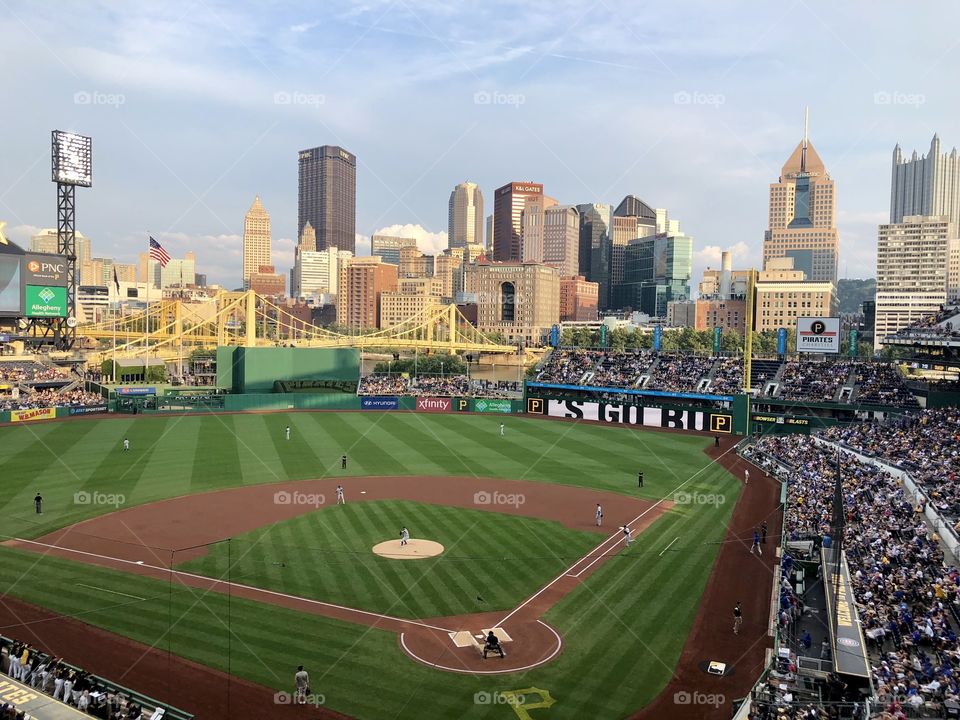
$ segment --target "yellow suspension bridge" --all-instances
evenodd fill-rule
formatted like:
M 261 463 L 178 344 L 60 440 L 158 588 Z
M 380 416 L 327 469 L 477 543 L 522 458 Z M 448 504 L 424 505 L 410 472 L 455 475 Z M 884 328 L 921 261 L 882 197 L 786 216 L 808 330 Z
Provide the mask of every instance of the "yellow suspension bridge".
M 78 336 L 93 340 L 103 359 L 111 357 L 151 357 L 165 359 L 181 357 L 195 349 L 231 345 L 250 347 L 278 345 L 301 347 L 347 347 L 396 350 L 411 349 L 451 352 L 517 353 L 517 346 L 494 342 L 474 327 L 454 305 L 432 307 L 389 329 L 340 333 L 316 326 L 252 291 L 220 293 L 215 299 L 205 303 L 187 303 L 175 298 L 151 303 L 147 309 L 131 314 L 77 327 Z M 93 345 L 88 339 L 84 344 L 90 349 Z

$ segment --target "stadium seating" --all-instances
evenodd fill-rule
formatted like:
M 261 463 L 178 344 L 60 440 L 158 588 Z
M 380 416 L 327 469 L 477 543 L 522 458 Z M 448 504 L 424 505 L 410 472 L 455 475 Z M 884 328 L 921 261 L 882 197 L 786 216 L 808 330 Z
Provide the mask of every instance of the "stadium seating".
M 520 388 L 517 382 L 492 381 L 472 379 L 465 375 L 426 376 L 405 377 L 401 375 L 368 375 L 359 380 L 357 395 L 389 395 L 444 397 L 476 397 L 505 398 L 519 395 Z
M 601 351 L 600 350 L 556 349 L 538 368 L 535 381 L 545 383 L 646 390 L 666 392 L 728 395 L 743 392 L 743 358 L 713 357 L 643 351 Z M 908 408 L 918 408 L 916 399 L 906 386 L 898 369 L 888 364 L 846 360 L 818 361 L 799 359 L 784 361 L 777 359 L 754 359 L 752 364 L 751 387 L 757 396 L 800 402 L 887 405 Z
M 918 509 L 909 501 L 900 482 L 881 468 L 846 455 L 841 463 L 847 521 L 844 544 L 852 575 L 852 585 L 870 647 L 873 682 L 886 711 L 894 713 L 901 707 L 913 717 L 944 717 L 944 702 L 960 697 L 960 644 L 956 632 L 960 571 L 947 565 L 937 537 L 929 531 Z M 788 489 L 784 521 L 788 541 L 818 539 L 830 533 L 837 465 L 836 452 L 803 435 L 765 436 L 743 453 L 784 480 Z M 909 468 L 914 477 L 928 488 L 933 498 L 955 482 L 957 467 L 956 443 L 960 429 L 960 413 L 954 409 L 947 411 L 927 411 L 895 425 L 862 424 L 827 431 L 826 436 Z M 942 475 L 950 467 L 953 475 Z M 893 713 L 887 717 L 907 717 Z

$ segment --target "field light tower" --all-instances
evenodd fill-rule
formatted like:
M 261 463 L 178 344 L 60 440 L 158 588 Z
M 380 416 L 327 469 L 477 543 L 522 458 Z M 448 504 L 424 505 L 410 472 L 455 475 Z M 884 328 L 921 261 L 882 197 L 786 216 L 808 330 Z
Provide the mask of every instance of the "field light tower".
M 55 345 L 58 349 L 65 350 L 72 348 L 75 342 L 77 321 L 76 297 L 78 284 L 76 246 L 75 213 L 75 190 L 77 186 L 92 187 L 92 138 L 74 133 L 54 130 L 51 137 L 52 180 L 57 186 L 57 231 L 58 253 L 66 257 L 67 307 L 66 317 L 54 318 L 51 323 Z

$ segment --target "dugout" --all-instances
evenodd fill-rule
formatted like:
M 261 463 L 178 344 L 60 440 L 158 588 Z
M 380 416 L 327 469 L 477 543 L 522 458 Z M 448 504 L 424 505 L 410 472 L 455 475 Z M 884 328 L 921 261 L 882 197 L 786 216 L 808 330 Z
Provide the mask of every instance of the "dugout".
M 360 370 L 360 351 L 353 348 L 295 348 L 273 347 L 254 348 L 238 347 L 217 347 L 217 387 L 237 393 L 273 393 L 275 382 L 328 381 L 346 381 L 359 382 Z

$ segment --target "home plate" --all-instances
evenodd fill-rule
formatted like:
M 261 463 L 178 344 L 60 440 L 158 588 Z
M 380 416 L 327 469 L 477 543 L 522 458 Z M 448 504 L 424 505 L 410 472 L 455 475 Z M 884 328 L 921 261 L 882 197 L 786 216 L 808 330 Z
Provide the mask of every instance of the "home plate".
M 367 491 L 360 490 L 360 494 L 366 494 Z
M 491 629 L 485 629 L 482 631 L 485 638 L 492 630 L 497 637 L 501 642 L 512 642 L 512 639 L 509 635 L 502 627 L 496 627 Z
M 455 632 L 449 633 L 450 638 L 452 639 L 456 647 L 460 648 L 473 646 L 475 642 L 474 637 L 469 631 L 459 631 Z

